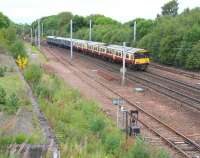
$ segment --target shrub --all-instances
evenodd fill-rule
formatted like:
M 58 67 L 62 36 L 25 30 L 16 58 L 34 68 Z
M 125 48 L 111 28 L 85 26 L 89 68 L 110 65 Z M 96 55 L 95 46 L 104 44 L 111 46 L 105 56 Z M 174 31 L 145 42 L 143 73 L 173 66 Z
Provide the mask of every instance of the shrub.
M 0 139 L 0 150 L 2 146 L 3 147 L 4 147 L 9 145 L 13 143 L 14 142 L 14 138 L 10 136 L 1 136 Z
M 46 86 L 48 85 L 44 85 L 46 84 L 40 82 L 39 85 L 38 83 L 35 89 L 36 95 L 41 97 L 48 98 L 52 97 L 51 92 L 51 90 Z
M 21 41 L 18 40 L 16 41 L 15 42 L 11 47 L 10 50 L 13 57 L 16 58 L 19 56 L 24 57 L 26 57 L 27 56 L 26 51 L 24 45 Z
M 90 124 L 90 129 L 94 132 L 99 132 L 103 130 L 105 126 L 105 122 L 104 122 L 103 118 L 99 117 L 94 119 L 93 119 Z
M 0 67 L 0 77 L 4 77 L 5 75 L 6 69 L 8 68 L 4 67 Z
M 121 139 L 120 135 L 119 135 L 116 133 L 106 133 L 105 139 L 103 143 L 107 152 L 113 154 L 117 153 L 120 149 L 121 143 Z
M 21 144 L 27 140 L 27 136 L 23 133 L 21 133 L 17 135 L 15 139 L 16 144 Z
M 19 99 L 15 93 L 12 93 L 7 100 L 7 104 L 8 106 L 17 108 L 19 105 Z
M 40 66 L 36 65 L 32 64 L 34 65 L 29 65 L 25 70 L 24 75 L 26 80 L 34 84 L 38 83 L 41 79 L 42 75 L 42 68 L 41 70 Z
M 6 92 L 1 86 L 0 88 L 0 104 L 5 104 L 6 100 Z
M 129 152 L 127 157 L 125 158 L 150 158 L 150 149 L 144 141 L 143 139 L 138 137 L 136 140 L 136 141 L 133 147 L 130 152 Z

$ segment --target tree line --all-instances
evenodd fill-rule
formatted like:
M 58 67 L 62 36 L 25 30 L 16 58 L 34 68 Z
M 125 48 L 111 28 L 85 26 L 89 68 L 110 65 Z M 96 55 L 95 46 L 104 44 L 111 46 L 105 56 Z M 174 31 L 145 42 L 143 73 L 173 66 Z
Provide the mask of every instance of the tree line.
M 63 12 L 57 15 L 54 15 L 41 18 L 41 22 L 44 28 L 44 36 L 51 35 L 67 37 L 71 36 L 70 35 L 70 20 L 73 19 L 73 37 L 75 38 L 89 40 L 89 20 L 92 19 L 92 40 L 107 43 L 122 45 L 123 42 L 126 42 L 128 46 L 144 48 L 149 50 L 151 52 L 152 60 L 159 63 L 178 67 L 191 70 L 200 70 L 200 7 L 195 8 L 191 10 L 187 8 L 182 12 L 178 14 L 179 5 L 177 0 L 172 0 L 165 4 L 161 8 L 161 13 L 157 14 L 157 16 L 154 20 L 149 19 L 137 18 L 125 23 L 120 23 L 120 22 L 105 16 L 97 14 L 92 15 L 85 17 L 73 14 L 69 12 Z M 17 25 L 16 29 L 19 34 L 25 34 L 30 35 L 30 27 L 37 30 L 37 21 L 34 21 L 31 26 L 27 25 Z M 137 23 L 137 28 L 136 43 L 134 40 L 134 30 L 133 30 L 135 20 Z M 0 17 L 0 28 L 2 24 L 6 26 L 8 23 L 2 23 Z

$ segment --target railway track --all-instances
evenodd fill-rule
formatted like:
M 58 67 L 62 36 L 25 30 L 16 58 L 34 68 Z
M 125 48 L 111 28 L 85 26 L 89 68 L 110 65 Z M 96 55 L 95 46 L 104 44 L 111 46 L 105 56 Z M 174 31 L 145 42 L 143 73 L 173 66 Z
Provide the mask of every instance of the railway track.
M 153 76 L 147 73 L 137 72 L 127 72 L 126 74 L 128 79 L 135 82 L 139 83 L 156 91 L 177 101 L 190 108 L 200 111 L 200 90 L 197 89 L 191 86 L 188 86 L 186 83 L 182 85 L 174 80 L 168 81 L 164 78 L 163 77 Z M 112 72 L 117 73 L 119 72 L 119 68 L 116 67 L 116 65 L 113 65 L 105 63 L 100 63 L 102 64 L 97 63 L 95 64 L 107 70 Z
M 128 79 L 135 82 L 139 83 L 156 91 L 175 100 L 180 102 L 182 106 L 183 105 L 198 111 L 200 111 L 200 88 L 191 85 L 182 81 L 180 81 L 167 77 L 157 74 L 150 72 L 142 72 L 130 71 L 126 73 Z M 95 64 L 107 70 L 115 73 L 119 73 L 120 66 L 116 64 L 112 64 L 89 56 L 83 55 L 80 57 L 91 60 L 96 61 Z
M 169 72 L 175 73 L 176 74 L 180 74 L 187 77 L 194 79 L 200 79 L 200 74 L 195 73 L 193 72 L 189 72 L 182 70 L 177 70 L 173 68 L 160 65 L 153 63 L 151 63 L 151 67 L 157 69 L 163 70 Z
M 195 142 L 189 138 L 180 133 L 165 123 L 161 121 L 157 118 L 143 109 L 138 105 L 134 103 L 128 98 L 122 94 L 119 93 L 115 91 L 109 86 L 91 77 L 88 73 L 83 70 L 81 70 L 75 65 L 68 61 L 66 54 L 61 54 L 57 51 L 56 56 L 48 47 L 48 52 L 52 55 L 61 63 L 69 68 L 69 65 L 74 68 L 81 73 L 87 78 L 94 81 L 98 84 L 105 88 L 106 90 L 111 92 L 117 96 L 123 98 L 128 104 L 137 109 L 140 111 L 140 116 L 139 120 L 141 124 L 142 124 L 152 132 L 158 136 L 168 145 L 174 149 L 178 152 L 184 157 L 191 158 L 199 158 L 200 156 L 200 145 Z

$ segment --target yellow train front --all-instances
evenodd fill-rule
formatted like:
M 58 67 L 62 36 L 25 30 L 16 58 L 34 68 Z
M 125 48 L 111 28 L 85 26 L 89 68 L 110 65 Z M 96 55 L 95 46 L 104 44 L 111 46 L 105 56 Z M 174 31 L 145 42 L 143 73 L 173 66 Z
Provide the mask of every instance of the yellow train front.
M 143 71 L 147 69 L 147 68 L 150 63 L 150 55 L 149 51 L 141 49 L 142 50 L 139 50 L 134 53 L 134 57 L 133 62 L 135 64 L 131 65 L 136 69 L 139 70 L 143 70 Z
M 147 68 L 150 62 L 150 55 L 149 51 L 148 51 L 144 49 L 139 48 L 125 47 L 117 45 L 108 45 L 107 48 L 106 55 L 107 53 L 109 58 L 112 58 L 113 61 L 118 63 L 122 63 L 123 57 L 123 51 L 125 50 L 126 55 L 125 57 L 126 65 L 131 68 L 138 70 L 140 70 L 145 71 Z

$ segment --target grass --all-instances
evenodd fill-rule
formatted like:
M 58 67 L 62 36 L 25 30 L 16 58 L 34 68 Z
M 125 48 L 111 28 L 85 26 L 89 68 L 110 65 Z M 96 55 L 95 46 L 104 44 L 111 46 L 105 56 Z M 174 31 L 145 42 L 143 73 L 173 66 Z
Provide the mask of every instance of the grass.
M 1 103 L 0 107 L 0 111 L 3 111 L 8 113 L 11 114 L 15 113 L 20 106 L 31 106 L 30 101 L 27 95 L 27 92 L 26 87 L 24 82 L 20 80 L 19 74 L 15 73 L 17 72 L 14 72 L 10 73 L 5 73 L 7 74 L 3 77 L 0 77 L 0 87 L 4 89 L 6 93 L 6 102 L 2 105 Z
M 34 91 L 38 98 L 42 110 L 45 114 L 52 128 L 53 128 L 60 143 L 61 149 L 61 157 L 67 157 L 72 158 L 76 157 L 85 158 L 149 158 L 167 158 L 168 154 L 166 154 L 160 150 L 151 147 L 142 140 L 138 139 L 133 147 L 131 147 L 129 151 L 125 150 L 125 136 L 120 130 L 116 128 L 114 123 L 108 118 L 104 114 L 99 107 L 98 103 L 93 101 L 84 99 L 77 90 L 73 89 L 67 85 L 60 79 L 53 75 L 43 74 L 41 80 L 35 85 L 34 81 L 32 84 L 35 86 Z M 165 156 L 160 157 L 161 153 Z

